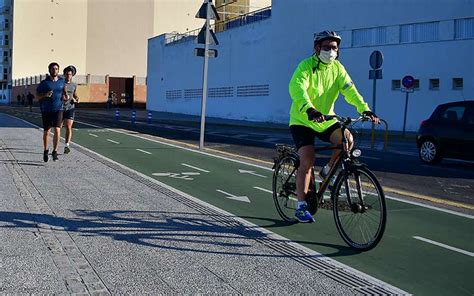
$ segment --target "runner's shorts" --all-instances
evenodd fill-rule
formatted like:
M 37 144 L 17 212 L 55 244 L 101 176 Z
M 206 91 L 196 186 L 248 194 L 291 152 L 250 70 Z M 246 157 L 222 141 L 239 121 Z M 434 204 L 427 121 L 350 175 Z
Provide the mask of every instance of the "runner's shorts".
M 43 129 L 48 129 L 52 127 L 60 127 L 62 122 L 62 118 L 63 112 L 61 111 L 57 111 L 55 112 L 42 112 L 42 117 Z
M 321 140 L 325 142 L 330 142 L 330 137 L 333 132 L 341 127 L 340 123 L 336 122 L 336 123 L 332 125 L 323 132 L 318 132 L 308 127 L 300 125 L 291 125 L 290 129 L 297 151 L 300 147 L 311 145 L 309 146 L 314 146 L 315 142 L 315 137 L 317 137 Z
M 70 120 L 74 120 L 75 109 L 68 109 L 70 110 L 65 110 L 63 114 L 63 120 L 70 119 Z

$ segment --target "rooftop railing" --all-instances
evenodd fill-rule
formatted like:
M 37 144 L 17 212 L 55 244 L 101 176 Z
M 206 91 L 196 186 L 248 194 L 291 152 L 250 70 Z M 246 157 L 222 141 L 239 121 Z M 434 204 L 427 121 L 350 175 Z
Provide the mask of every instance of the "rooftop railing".
M 216 22 L 210 26 L 215 32 L 222 32 L 231 29 L 246 25 L 257 22 L 267 19 L 271 17 L 271 6 L 265 8 L 247 13 L 248 14 L 241 15 L 231 19 Z M 168 45 L 185 42 L 189 40 L 193 40 L 197 37 L 199 32 L 202 29 L 200 28 L 184 33 L 169 33 L 165 38 L 165 45 Z

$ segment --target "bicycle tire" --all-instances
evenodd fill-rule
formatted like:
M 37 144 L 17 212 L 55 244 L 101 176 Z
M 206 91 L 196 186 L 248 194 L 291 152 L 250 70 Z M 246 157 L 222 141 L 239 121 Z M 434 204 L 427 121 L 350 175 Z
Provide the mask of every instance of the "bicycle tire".
M 348 170 L 349 174 L 342 170 L 335 181 L 332 195 L 334 220 L 338 231 L 343 240 L 352 248 L 359 251 L 367 251 L 373 249 L 381 240 L 386 226 L 387 214 L 385 196 L 382 188 L 375 175 L 368 169 L 364 167 L 355 167 Z M 376 231 L 362 230 L 362 227 L 369 226 L 369 224 L 374 224 Z M 359 234 L 350 230 L 354 230 L 355 224 L 355 230 L 360 230 Z M 362 196 L 363 203 L 360 202 L 359 196 Z M 354 225 L 345 225 L 353 221 Z M 349 203 L 348 192 L 351 199 L 351 203 Z M 376 215 L 374 216 L 369 216 L 369 212 Z
M 287 155 L 280 158 L 273 173 L 272 189 L 274 202 L 278 213 L 284 221 L 291 223 L 296 223 L 297 221 L 294 215 L 297 206 L 296 193 L 296 173 L 298 165 L 298 161 L 296 157 L 291 155 Z

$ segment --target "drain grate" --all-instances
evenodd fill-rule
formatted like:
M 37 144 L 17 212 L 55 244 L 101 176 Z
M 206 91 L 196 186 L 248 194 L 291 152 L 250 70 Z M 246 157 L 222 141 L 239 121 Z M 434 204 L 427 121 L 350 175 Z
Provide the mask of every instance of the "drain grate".
M 352 272 L 334 264 L 327 260 L 305 252 L 294 246 L 290 242 L 283 239 L 274 238 L 263 235 L 262 236 L 253 238 L 258 242 L 275 251 L 287 257 L 289 257 L 301 264 L 334 280 L 343 285 L 351 288 L 364 295 L 396 295 L 404 292 L 397 289 L 393 291 L 389 290 L 382 286 L 364 279 Z M 249 227 L 234 219 L 233 216 L 226 215 L 177 193 L 154 182 L 132 171 L 121 166 L 79 146 L 76 149 L 95 160 L 149 187 L 166 196 L 174 199 L 200 213 L 210 216 L 213 220 L 229 227 L 246 229 Z

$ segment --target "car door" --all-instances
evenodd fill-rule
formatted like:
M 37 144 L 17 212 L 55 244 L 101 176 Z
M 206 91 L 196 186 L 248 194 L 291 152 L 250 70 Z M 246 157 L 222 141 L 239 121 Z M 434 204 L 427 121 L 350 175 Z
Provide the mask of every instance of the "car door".
M 465 132 L 463 128 L 463 120 L 466 109 L 465 105 L 459 105 L 449 105 L 440 113 L 439 118 L 439 122 L 437 134 L 439 135 L 439 141 L 443 152 L 446 157 L 458 157 L 464 154 L 464 142 Z
M 462 150 L 463 158 L 467 159 L 474 160 L 474 105 L 469 105 L 466 110 L 462 122 L 463 127 L 462 127 L 464 135 L 464 141 L 463 139 L 464 145 Z

